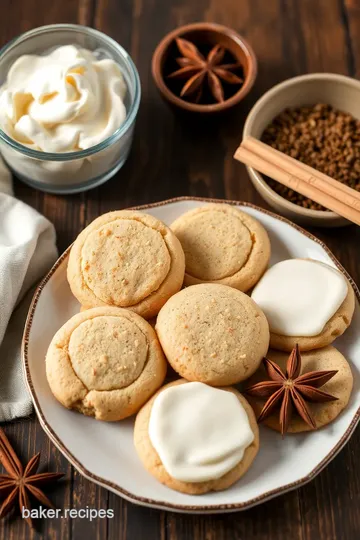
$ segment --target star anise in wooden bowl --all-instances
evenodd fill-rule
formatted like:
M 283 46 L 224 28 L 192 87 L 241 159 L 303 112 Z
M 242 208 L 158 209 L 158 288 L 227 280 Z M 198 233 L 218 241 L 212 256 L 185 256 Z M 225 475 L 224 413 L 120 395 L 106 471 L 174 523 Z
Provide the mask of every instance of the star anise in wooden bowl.
M 234 59 L 226 49 L 219 44 L 216 44 L 207 51 L 202 52 L 195 44 L 182 38 L 178 38 L 175 40 L 181 56 L 175 59 L 179 67 L 168 75 L 168 78 L 180 83 L 178 90 L 180 97 L 196 103 L 213 102 L 223 103 L 227 97 L 226 94 L 230 92 L 231 96 L 234 92 L 229 86 L 235 86 L 236 91 L 241 87 L 244 81 L 242 73 L 242 65 Z M 231 58 L 226 59 L 226 55 Z
M 247 42 L 233 30 L 224 26 L 211 23 L 197 23 L 181 27 L 168 34 L 159 44 L 153 56 L 152 71 L 155 82 L 164 98 L 171 104 L 187 111 L 204 113 L 219 112 L 229 108 L 241 101 L 250 90 L 256 77 L 257 67 L 255 55 Z

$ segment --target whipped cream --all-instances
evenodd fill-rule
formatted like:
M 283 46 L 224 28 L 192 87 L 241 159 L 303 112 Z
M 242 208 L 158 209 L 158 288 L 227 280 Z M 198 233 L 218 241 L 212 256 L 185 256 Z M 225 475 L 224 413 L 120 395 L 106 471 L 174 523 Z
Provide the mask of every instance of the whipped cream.
M 156 397 L 152 406 L 149 424 L 149 437 L 165 468 L 172 477 L 178 480 L 188 482 L 201 482 L 220 478 L 236 466 L 243 458 L 245 450 L 254 441 L 254 434 L 251 428 L 246 411 L 235 395 L 228 391 L 211 387 L 199 382 L 191 382 L 183 384 L 172 386 L 164 390 Z
M 39 151 L 39 157 L 32 157 L 1 140 L 1 152 L 6 162 L 19 178 L 37 187 L 48 186 L 46 190 L 62 193 L 70 192 L 99 184 L 112 176 L 125 163 L 131 147 L 135 123 L 135 116 L 120 136 L 106 145 L 104 149 L 96 151 L 83 158 L 72 157 L 72 152 L 89 149 L 106 139 L 118 130 L 126 119 L 127 113 L 124 100 L 131 102 L 133 89 L 126 84 L 119 64 L 109 57 L 105 57 L 107 51 L 100 49 L 93 52 L 74 45 L 57 47 L 41 56 L 25 55 L 18 58 L 9 70 L 6 82 L 0 88 L 0 127 L 10 138 L 33 151 Z M 57 156 L 49 160 L 47 155 L 41 156 L 42 152 L 53 153 Z
M 127 116 L 123 100 L 126 93 L 126 85 L 119 67 L 112 59 L 98 59 L 92 51 L 80 49 L 73 45 L 62 46 L 43 56 L 24 55 L 17 59 L 10 69 L 5 83 L 0 89 L 0 126 L 14 140 L 35 150 L 57 153 L 68 152 L 90 148 L 112 135 L 122 124 Z

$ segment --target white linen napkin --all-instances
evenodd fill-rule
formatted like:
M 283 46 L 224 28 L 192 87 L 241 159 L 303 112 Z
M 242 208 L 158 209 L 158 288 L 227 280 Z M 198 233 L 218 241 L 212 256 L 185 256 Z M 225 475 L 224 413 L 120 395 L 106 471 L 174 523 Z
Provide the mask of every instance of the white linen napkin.
M 15 418 L 28 415 L 32 410 L 31 400 L 23 378 L 21 362 L 21 342 L 28 308 L 32 298 L 33 288 L 48 270 L 55 261 L 57 257 L 55 229 L 51 223 L 32 208 L 13 197 L 11 175 L 0 156 L 0 422 L 11 420 Z

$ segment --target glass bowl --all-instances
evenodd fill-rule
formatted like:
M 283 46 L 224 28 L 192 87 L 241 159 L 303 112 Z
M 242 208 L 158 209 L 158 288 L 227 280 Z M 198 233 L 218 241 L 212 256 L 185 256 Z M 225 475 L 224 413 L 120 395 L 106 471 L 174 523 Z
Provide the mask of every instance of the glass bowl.
M 74 45 L 98 52 L 101 58 L 111 58 L 119 65 L 126 83 L 127 91 L 124 99 L 127 115 L 123 124 L 110 136 L 98 144 L 87 149 L 63 153 L 52 153 L 35 150 L 22 145 L 10 137 L 0 128 L 0 150 L 5 161 L 17 177 L 34 188 L 51 193 L 63 194 L 81 192 L 100 185 L 112 177 L 125 163 L 131 148 L 135 123 L 140 101 L 140 82 L 137 70 L 129 54 L 115 41 L 99 31 L 83 26 L 68 24 L 55 24 L 37 28 L 25 33 L 14 39 L 0 50 L 0 85 L 4 84 L 9 70 L 17 58 L 25 54 L 43 54 L 63 45 Z

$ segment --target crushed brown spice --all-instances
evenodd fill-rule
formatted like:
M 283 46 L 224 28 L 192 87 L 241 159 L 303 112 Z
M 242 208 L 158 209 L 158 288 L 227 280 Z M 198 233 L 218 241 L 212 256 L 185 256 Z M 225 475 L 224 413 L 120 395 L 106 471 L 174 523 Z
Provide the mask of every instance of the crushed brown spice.
M 327 104 L 318 104 L 311 106 L 305 106 L 287 109 L 277 116 L 265 130 L 261 138 L 263 142 L 284 153 L 355 189 L 360 192 L 360 121 L 349 114 L 338 110 Z M 301 195 L 272 179 L 266 178 L 267 183 L 273 190 L 286 199 L 305 208 L 317 210 L 326 210 L 324 207 L 308 198 Z

